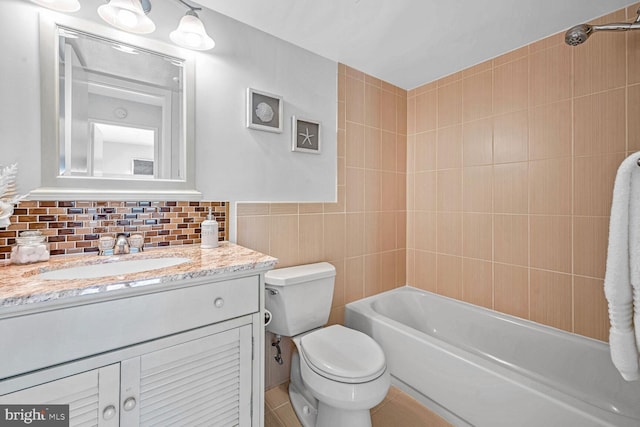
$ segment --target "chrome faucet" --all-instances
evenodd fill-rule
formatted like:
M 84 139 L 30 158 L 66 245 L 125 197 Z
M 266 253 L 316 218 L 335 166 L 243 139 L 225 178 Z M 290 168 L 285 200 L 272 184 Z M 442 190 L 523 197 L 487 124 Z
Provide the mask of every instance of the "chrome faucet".
M 114 255 L 121 254 L 129 254 L 130 250 L 128 241 L 125 234 L 119 234 L 116 239 L 115 245 L 113 249 L 113 253 Z

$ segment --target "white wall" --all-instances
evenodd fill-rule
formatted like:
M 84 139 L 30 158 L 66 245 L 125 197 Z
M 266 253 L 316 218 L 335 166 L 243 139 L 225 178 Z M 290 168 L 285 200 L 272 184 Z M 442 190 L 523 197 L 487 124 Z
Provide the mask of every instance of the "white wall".
M 198 54 L 196 70 L 196 186 L 206 200 L 253 201 L 334 201 L 336 190 L 337 64 L 333 62 L 209 10 L 204 10 L 198 13 L 217 45 L 212 51 Z M 19 162 L 19 185 L 22 192 L 40 187 L 40 101 L 38 43 L 38 13 L 52 13 L 26 0 L 1 0 L 0 5 L 0 50 L 3 58 L 0 68 L 0 164 Z M 284 96 L 284 133 L 276 134 L 247 129 L 245 125 L 245 94 L 247 86 Z M 322 155 L 291 152 L 291 115 L 322 121 Z M 150 15 L 158 27 L 150 37 L 169 43 L 168 33 L 174 29 L 186 9 L 177 2 L 155 0 Z M 82 8 L 75 16 L 102 24 L 96 10 L 103 0 L 82 0 Z

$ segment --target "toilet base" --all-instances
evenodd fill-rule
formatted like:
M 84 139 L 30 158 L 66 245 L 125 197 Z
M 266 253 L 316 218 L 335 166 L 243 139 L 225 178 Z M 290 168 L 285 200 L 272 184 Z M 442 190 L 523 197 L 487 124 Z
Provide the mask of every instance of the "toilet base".
M 292 406 L 299 420 L 303 427 L 316 427 L 317 417 L 318 412 L 311 402 L 310 403 L 292 382 L 289 385 L 289 395 Z
M 370 410 L 344 410 L 333 407 L 329 407 L 321 402 L 319 402 L 318 413 L 316 423 L 316 427 L 335 427 L 337 426 L 372 427 L 371 420 Z

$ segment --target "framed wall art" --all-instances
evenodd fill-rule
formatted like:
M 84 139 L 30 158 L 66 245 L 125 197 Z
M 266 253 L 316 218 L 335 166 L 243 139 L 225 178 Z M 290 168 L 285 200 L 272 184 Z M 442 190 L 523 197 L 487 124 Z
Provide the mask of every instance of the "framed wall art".
M 249 88 L 247 90 L 247 96 L 246 127 L 253 129 L 267 131 L 271 132 L 282 133 L 283 129 L 283 97 Z
M 292 116 L 292 151 L 319 154 L 321 151 L 320 122 L 308 119 Z

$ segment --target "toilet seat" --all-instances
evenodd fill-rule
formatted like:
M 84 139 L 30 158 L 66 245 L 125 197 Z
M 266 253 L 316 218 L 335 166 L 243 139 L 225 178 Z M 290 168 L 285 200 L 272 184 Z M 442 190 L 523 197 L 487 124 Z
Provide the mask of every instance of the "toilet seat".
M 380 377 L 386 370 L 385 356 L 380 346 L 369 336 L 361 332 L 338 325 L 333 325 L 313 332 L 301 337 L 299 348 L 304 360 L 308 363 L 309 368 L 322 377 L 335 381 L 352 384 L 368 382 Z

